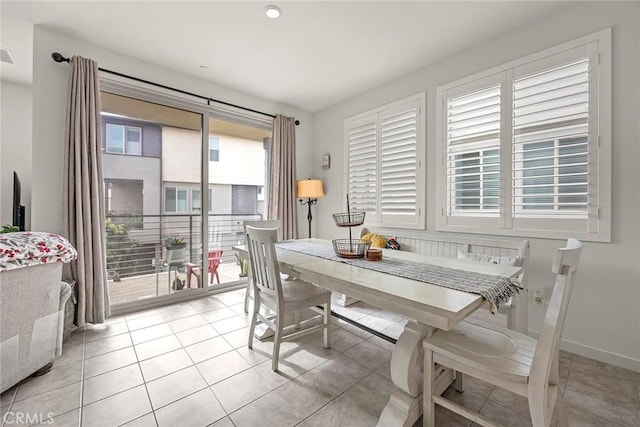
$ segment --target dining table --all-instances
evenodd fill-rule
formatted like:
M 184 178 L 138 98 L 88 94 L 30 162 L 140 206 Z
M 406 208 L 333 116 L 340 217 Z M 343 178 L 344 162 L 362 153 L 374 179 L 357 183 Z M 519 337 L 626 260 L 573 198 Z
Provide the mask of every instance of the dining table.
M 355 260 L 330 255 L 331 241 L 313 238 L 279 242 L 276 246 L 279 265 L 282 271 L 331 291 L 344 294 L 385 310 L 399 314 L 408 319 L 392 353 L 390 368 L 392 381 L 396 387 L 392 393 L 378 421 L 378 426 L 412 426 L 422 414 L 423 370 L 423 340 L 437 329 L 450 330 L 488 301 L 480 294 L 454 289 L 456 281 L 469 281 L 461 287 L 473 289 L 475 277 L 495 277 L 496 281 L 509 282 L 520 275 L 521 267 L 434 256 L 428 256 L 405 251 L 382 249 L 382 261 L 369 261 L 362 258 Z M 436 391 L 442 393 L 454 380 L 454 373 L 448 369 L 437 369 Z M 431 270 L 446 278 L 444 283 L 454 283 L 453 287 L 433 284 L 412 273 Z M 240 256 L 248 257 L 246 246 L 238 245 L 233 248 Z M 402 268 L 413 274 L 403 274 Z

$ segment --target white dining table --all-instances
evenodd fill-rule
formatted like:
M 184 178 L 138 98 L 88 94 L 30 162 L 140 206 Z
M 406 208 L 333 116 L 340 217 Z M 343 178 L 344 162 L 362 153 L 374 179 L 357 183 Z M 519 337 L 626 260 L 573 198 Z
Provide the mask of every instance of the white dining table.
M 395 346 L 391 360 L 391 378 L 396 387 L 379 419 L 378 426 L 412 426 L 422 413 L 423 355 L 422 341 L 436 329 L 450 330 L 485 303 L 481 296 L 397 276 L 278 247 L 277 252 L 280 269 L 294 273 L 296 277 L 332 291 L 342 293 L 378 307 L 401 315 L 409 319 Z M 517 278 L 521 271 L 520 267 L 491 264 L 436 256 L 427 256 L 404 251 L 383 249 L 383 258 L 391 258 L 511 278 Z M 436 390 L 441 393 L 454 381 L 453 371 L 442 369 L 436 382 Z M 331 241 L 319 239 L 301 239 L 301 241 L 331 246 Z M 236 246 L 235 250 L 242 256 L 248 256 L 244 246 Z

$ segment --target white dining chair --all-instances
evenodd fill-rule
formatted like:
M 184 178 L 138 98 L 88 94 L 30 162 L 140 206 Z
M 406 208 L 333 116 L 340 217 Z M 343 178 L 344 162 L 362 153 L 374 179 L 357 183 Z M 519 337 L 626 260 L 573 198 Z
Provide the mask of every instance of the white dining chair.
M 247 232 L 246 227 L 250 226 L 258 228 L 281 228 L 281 220 L 257 220 L 255 221 L 243 221 L 243 228 L 245 237 Z M 253 286 L 249 275 L 247 282 L 247 287 L 245 295 L 245 299 L 244 308 L 245 313 L 249 313 L 249 303 L 251 298 L 252 290 Z
M 272 370 L 277 372 L 280 346 L 281 341 L 294 338 L 320 330 L 324 330 L 324 348 L 330 348 L 331 292 L 295 278 L 285 277 L 280 273 L 275 246 L 277 239 L 277 228 L 264 229 L 247 226 L 247 244 L 250 265 L 249 272 L 253 284 L 254 294 L 254 306 L 248 340 L 248 347 L 252 348 L 256 323 L 258 319 L 275 332 L 272 359 Z M 285 333 L 284 327 L 285 315 L 289 313 L 294 313 L 306 308 L 313 310 L 323 316 L 323 323 L 300 330 L 296 320 L 295 331 L 291 333 Z M 259 308 L 263 305 L 272 310 L 276 315 L 270 316 L 261 314 Z
M 424 341 L 424 426 L 435 426 L 435 403 L 484 426 L 496 426 L 491 420 L 435 393 L 435 373 L 443 366 L 479 379 L 527 398 L 533 427 L 550 426 L 554 408 L 558 409 L 558 425 L 567 426 L 568 422 L 559 386 L 559 345 L 567 309 L 583 245 L 578 240 L 569 239 L 565 248 L 558 248 L 551 271 L 557 275 L 538 340 L 512 330 L 488 328 L 465 322 L 450 331 L 437 331 Z

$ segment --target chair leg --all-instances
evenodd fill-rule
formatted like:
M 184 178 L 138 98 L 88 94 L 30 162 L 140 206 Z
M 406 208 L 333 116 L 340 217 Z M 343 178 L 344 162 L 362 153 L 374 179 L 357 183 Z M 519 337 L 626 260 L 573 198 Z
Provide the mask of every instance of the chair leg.
M 250 294 L 252 287 L 252 285 L 251 280 L 247 279 L 247 287 L 245 295 L 244 310 L 245 314 L 249 312 L 249 304 Z
M 215 273 L 216 279 L 218 284 L 220 284 L 219 274 L 218 273 L 216 269 Z
M 277 372 L 278 368 L 279 354 L 283 325 L 284 315 L 277 313 L 276 324 L 276 328 L 274 338 L 274 342 L 272 358 L 272 370 Z
M 296 330 L 299 330 L 301 328 L 300 319 L 300 311 L 298 310 L 293 313 L 294 317 L 294 326 Z
M 456 371 L 455 374 L 455 378 L 454 387 L 456 391 L 460 392 L 464 392 L 464 374 L 461 372 Z
M 327 302 L 324 306 L 324 322 L 325 326 L 323 331 L 324 335 L 324 348 L 331 348 L 330 331 L 331 308 L 330 302 Z
M 559 365 L 559 350 L 555 355 L 550 374 L 550 382 L 557 386 L 557 396 L 555 404 L 555 408 L 557 412 L 558 417 L 558 421 L 557 425 L 560 427 L 568 427 L 568 419 L 565 407 L 564 405 L 562 393 L 560 388 Z M 549 415 L 552 416 L 553 412 Z
M 252 318 L 250 327 L 249 331 L 248 344 L 248 348 L 251 349 L 254 336 L 255 328 L 257 321 L 258 314 L 260 306 L 259 297 L 256 295 L 254 298 L 254 305 Z
M 424 355 L 424 362 L 423 407 L 423 427 L 435 427 L 435 404 L 433 400 L 434 371 L 433 352 L 425 348 Z
M 557 411 L 558 419 L 557 427 L 568 427 L 568 419 L 566 411 L 564 404 L 563 399 L 559 391 L 557 398 L 555 407 Z

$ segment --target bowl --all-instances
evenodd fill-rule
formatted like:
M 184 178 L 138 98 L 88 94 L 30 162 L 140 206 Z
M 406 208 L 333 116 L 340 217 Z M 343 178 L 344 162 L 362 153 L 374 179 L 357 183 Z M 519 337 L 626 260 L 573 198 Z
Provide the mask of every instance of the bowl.
M 345 227 L 358 226 L 363 224 L 366 212 L 362 211 L 354 211 L 356 212 L 337 213 L 333 214 L 333 218 L 336 225 L 340 227 Z
M 345 258 L 363 258 L 367 250 L 371 244 L 369 241 L 360 239 L 333 239 L 332 242 L 334 250 L 337 256 Z

